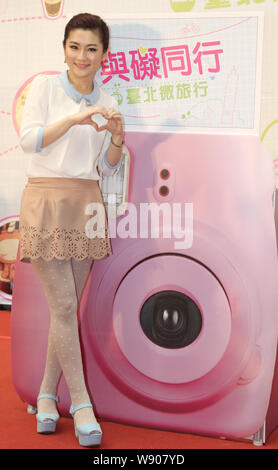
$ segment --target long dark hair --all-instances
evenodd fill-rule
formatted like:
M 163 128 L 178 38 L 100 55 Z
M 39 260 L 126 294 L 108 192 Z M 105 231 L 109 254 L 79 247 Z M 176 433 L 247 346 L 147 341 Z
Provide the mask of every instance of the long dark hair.
M 70 21 L 66 24 L 63 43 L 64 47 L 71 30 L 78 29 L 85 29 L 90 30 L 94 32 L 97 30 L 99 34 L 101 42 L 103 46 L 103 51 L 106 52 L 109 46 L 109 37 L 110 37 L 108 25 L 103 21 L 101 17 L 87 13 L 81 13 L 72 17 Z

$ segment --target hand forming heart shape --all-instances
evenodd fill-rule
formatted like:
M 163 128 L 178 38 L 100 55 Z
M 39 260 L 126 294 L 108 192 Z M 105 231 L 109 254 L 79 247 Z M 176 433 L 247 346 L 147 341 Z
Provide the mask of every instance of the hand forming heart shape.
M 91 119 L 97 126 L 97 130 L 101 127 L 106 126 L 106 125 L 108 121 L 102 114 L 98 113 L 97 114 L 93 114 L 91 115 Z
M 98 108 L 96 112 L 91 115 L 91 120 L 92 124 L 96 130 L 98 132 L 102 131 L 106 129 L 112 133 L 119 134 L 123 133 L 123 128 L 122 119 L 120 113 L 116 110 L 112 108 Z
M 110 108 L 90 106 L 91 107 L 86 108 L 79 112 L 74 116 L 75 120 L 75 124 L 89 124 L 94 127 L 97 132 L 108 130 L 112 135 L 116 135 L 123 134 L 123 126 L 122 117 L 120 113 L 116 109 Z

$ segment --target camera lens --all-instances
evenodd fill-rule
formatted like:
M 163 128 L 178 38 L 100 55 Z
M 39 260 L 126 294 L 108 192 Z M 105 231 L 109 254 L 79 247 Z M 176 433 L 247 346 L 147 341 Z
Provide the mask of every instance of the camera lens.
M 186 295 L 177 291 L 160 291 L 147 299 L 142 307 L 140 314 L 140 321 L 142 329 L 148 338 L 157 345 L 167 348 L 181 348 L 189 345 L 197 338 L 201 330 L 202 324 L 202 318 L 200 310 L 194 301 Z

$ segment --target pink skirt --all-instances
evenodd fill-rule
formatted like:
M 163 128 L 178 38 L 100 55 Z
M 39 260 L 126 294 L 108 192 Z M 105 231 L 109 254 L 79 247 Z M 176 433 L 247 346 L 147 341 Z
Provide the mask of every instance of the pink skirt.
M 29 178 L 22 195 L 19 222 L 20 244 L 20 261 L 29 262 L 33 259 L 42 258 L 47 261 L 54 258 L 67 260 L 71 258 L 82 260 L 86 258 L 100 259 L 109 256 L 112 252 L 108 229 L 107 215 L 98 181 L 78 178 L 44 177 Z

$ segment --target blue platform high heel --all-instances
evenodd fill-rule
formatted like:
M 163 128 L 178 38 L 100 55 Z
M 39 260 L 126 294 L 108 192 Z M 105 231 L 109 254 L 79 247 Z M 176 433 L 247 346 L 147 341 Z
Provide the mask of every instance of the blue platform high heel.
M 43 433 L 47 434 L 55 432 L 57 422 L 60 417 L 61 416 L 57 413 L 38 413 L 36 414 L 37 424 L 37 432 L 39 433 Z M 42 398 L 47 398 L 52 399 L 58 402 L 58 397 L 50 394 L 40 394 L 37 398 L 37 408 L 38 406 L 38 401 Z
M 99 423 L 95 422 L 87 423 L 83 425 L 77 426 L 74 421 L 75 434 L 78 439 L 81 446 L 87 446 L 100 445 L 102 437 L 102 431 Z M 82 404 L 75 407 L 71 405 L 70 409 L 70 413 L 74 419 L 75 412 L 83 408 L 92 407 L 91 402 L 86 404 Z M 97 433 L 93 433 L 93 431 L 98 431 Z

